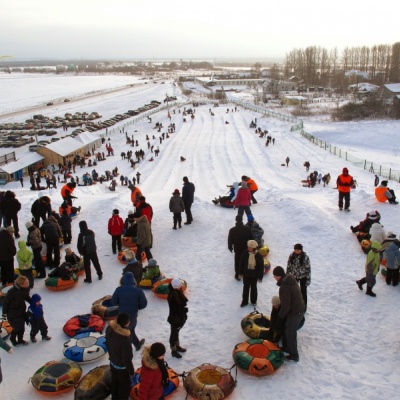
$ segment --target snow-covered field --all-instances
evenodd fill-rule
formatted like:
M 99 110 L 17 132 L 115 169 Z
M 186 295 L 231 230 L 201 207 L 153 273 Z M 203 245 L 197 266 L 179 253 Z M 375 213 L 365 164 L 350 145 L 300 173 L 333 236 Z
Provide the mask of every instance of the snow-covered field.
M 363 276 L 365 257 L 349 227 L 359 222 L 370 210 L 379 210 L 385 230 L 400 234 L 399 206 L 378 203 L 374 196 L 373 175 L 311 144 L 296 132 L 290 132 L 290 124 L 240 108 L 232 112 L 234 105 L 216 107 L 205 105 L 196 108 L 196 119 L 184 121 L 178 110 L 171 116 L 177 131 L 159 145 L 159 132 L 153 129 L 156 122 L 162 122 L 165 128 L 169 123 L 166 110 L 152 116 L 152 123 L 143 120 L 131 126 L 128 119 L 121 122 L 109 137 L 116 154 L 96 167 L 98 173 L 118 167 L 119 172 L 130 177 L 139 170 L 141 174 L 140 188 L 155 211 L 152 226 L 154 238 L 153 255 L 166 277 L 180 277 L 188 281 L 189 318 L 181 333 L 181 343 L 189 348 L 181 360 L 173 359 L 167 351 L 166 362 L 180 374 L 206 362 L 228 368 L 233 364 L 232 351 L 235 345 L 248 339 L 240 328 L 241 319 L 252 311 L 252 307 L 240 308 L 242 284 L 234 279 L 233 256 L 227 249 L 228 230 L 234 225 L 236 212 L 213 204 L 211 200 L 227 191 L 226 186 L 246 174 L 258 182 L 257 205 L 252 206 L 253 215 L 265 231 L 264 238 L 269 247 L 272 266 L 285 266 L 294 244 L 300 242 L 311 259 L 312 277 L 305 325 L 298 333 L 299 363 L 284 364 L 274 375 L 259 378 L 238 372 L 237 385 L 230 398 L 236 400 L 280 398 L 287 399 L 389 399 L 398 397 L 399 383 L 397 372 L 400 322 L 397 317 L 400 288 L 387 286 L 381 276 L 377 276 L 376 298 L 371 298 L 358 290 L 355 280 Z M 111 294 L 118 285 L 122 266 L 111 252 L 111 240 L 107 232 L 107 223 L 114 208 L 118 208 L 123 219 L 131 208 L 129 189 L 117 185 L 116 193 L 109 191 L 107 184 L 76 188 L 76 205 L 82 206 L 82 213 L 73 222 L 73 246 L 76 250 L 79 220 L 85 220 L 96 233 L 99 256 L 105 278 L 88 285 L 81 278 L 76 288 L 63 292 L 49 292 L 38 279 L 32 292 L 42 296 L 51 341 L 15 348 L 13 355 L 1 352 L 4 380 L 1 386 L 1 399 L 42 399 L 27 380 L 46 361 L 62 359 L 63 343 L 69 340 L 61 328 L 71 316 L 89 312 L 92 302 L 107 294 Z M 316 136 L 357 153 L 357 157 L 382 159 L 397 168 L 400 164 L 393 139 L 400 126 L 398 121 L 349 124 L 332 124 L 306 121 L 305 129 Z M 53 116 L 73 111 L 98 111 L 105 118 L 140 106 L 152 100 L 163 100 L 166 93 L 184 100 L 172 82 L 131 87 L 123 91 L 43 108 L 42 114 Z M 50 99 L 79 96 L 90 91 L 122 86 L 121 79 L 112 85 L 110 77 L 97 77 L 94 87 L 81 77 L 70 78 L 67 90 L 52 91 L 53 78 L 40 75 L 31 80 L 40 83 L 40 99 L 36 99 L 37 89 L 31 90 L 30 83 L 14 91 L 9 88 L 9 80 L 0 75 L 0 83 L 7 91 L 9 101 L 0 103 L 0 115 Z M 148 343 L 159 341 L 169 344 L 168 304 L 147 291 L 148 307 L 139 313 L 137 335 Z M 194 223 L 177 231 L 172 230 L 172 216 L 167 206 L 173 190 L 182 188 L 182 178 L 185 174 L 196 186 L 195 201 L 192 208 Z M 351 194 L 351 213 L 338 212 L 335 182 L 343 167 L 347 167 L 360 185 Z M 23 206 L 19 214 L 22 238 L 26 237 L 25 222 L 31 219 L 30 208 L 39 193 L 30 191 L 27 179 L 23 189 L 18 182 L 1 188 L 13 190 Z M 128 149 L 122 129 L 137 139 L 147 156 L 134 172 L 118 154 Z M 269 315 L 272 296 L 279 292 L 272 275 L 268 273 L 259 285 L 258 310 Z M 332 183 L 327 187 L 304 188 L 300 182 L 308 176 L 303 166 L 305 159 L 311 162 L 311 170 L 332 174 Z M 268 129 L 276 144 L 267 146 L 248 125 L 256 118 L 261 129 Z M 156 137 L 151 143 L 160 147 L 160 156 L 151 162 L 145 139 L 146 134 Z M 50 196 L 56 209 L 61 202 L 59 188 L 39 192 Z M 96 366 L 108 363 L 107 356 L 95 363 L 82 365 L 83 375 Z M 173 399 L 185 399 L 186 393 L 181 384 Z M 134 366 L 140 367 L 140 352 L 134 352 Z M 94 168 L 77 168 L 79 176 Z M 399 184 L 391 181 L 390 186 L 399 194 Z M 25 120 L 30 113 L 7 120 Z M 289 167 L 282 166 L 287 156 L 291 159 Z M 59 398 L 73 399 L 72 392 Z M 186 162 L 179 162 L 180 156 L 186 157 Z M 29 327 L 24 337 L 29 338 Z M 216 116 L 210 116 L 210 107 Z

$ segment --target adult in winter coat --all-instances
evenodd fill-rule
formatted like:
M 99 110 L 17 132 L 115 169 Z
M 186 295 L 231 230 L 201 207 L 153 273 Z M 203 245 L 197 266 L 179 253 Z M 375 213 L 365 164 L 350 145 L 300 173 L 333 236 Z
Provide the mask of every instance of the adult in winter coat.
M 63 211 L 60 217 L 60 227 L 62 231 L 62 235 L 64 240 L 64 244 L 67 245 L 67 244 L 71 244 L 72 236 L 72 225 L 71 227 L 72 219 L 70 215 L 69 215 L 67 210 L 63 210 Z
M 15 243 L 13 237 L 14 229 L 11 225 L 5 229 L 0 230 L 0 261 L 1 279 L 2 285 L 12 284 L 14 280 L 14 257 L 16 254 L 16 248 Z
M 169 381 L 167 367 L 164 359 L 166 350 L 164 345 L 162 343 L 156 342 L 144 349 L 142 359 L 142 365 L 140 375 L 139 400 L 144 400 L 163 399 L 163 388 L 168 386 Z
M 389 246 L 385 249 L 383 258 L 386 259 L 386 284 L 388 285 L 392 284 L 393 286 L 397 286 L 399 282 L 399 277 L 400 255 L 400 241 L 396 240 L 396 235 L 390 232 L 390 237 L 394 239 Z M 389 238 L 389 231 L 388 236 Z
M 234 263 L 235 279 L 239 281 L 240 263 L 240 259 L 242 254 L 247 248 L 247 241 L 253 239 L 251 231 L 249 227 L 243 224 L 243 219 L 241 215 L 237 215 L 235 219 L 236 221 L 235 226 L 230 229 L 228 235 L 228 249 L 231 253 L 234 252 Z
M 376 294 L 372 290 L 372 289 L 376 283 L 376 275 L 378 274 L 380 266 L 380 255 L 379 250 L 381 250 L 381 246 L 379 242 L 375 241 L 371 243 L 370 250 L 367 255 L 365 266 L 365 277 L 361 279 L 356 281 L 357 284 L 360 290 L 363 290 L 363 285 L 367 282 L 367 287 L 366 294 L 372 297 L 376 297 Z
M 151 226 L 145 215 L 141 216 L 139 212 L 134 212 L 134 218 L 137 225 L 137 241 L 136 239 L 137 247 L 137 251 L 136 255 L 138 260 L 142 262 L 141 255 L 144 250 L 147 260 L 153 258 L 150 248 L 152 243 Z
M 337 183 L 338 193 L 338 204 L 339 210 L 343 210 L 343 204 L 345 211 L 350 211 L 350 193 L 351 189 L 354 185 L 353 177 L 349 173 L 348 168 L 343 168 L 342 174 L 338 176 L 336 183 Z
M 111 395 L 112 399 L 124 400 L 128 400 L 130 391 L 131 382 L 131 378 L 134 374 L 133 357 L 132 347 L 130 338 L 129 323 L 129 315 L 125 313 L 119 313 L 117 319 L 109 322 L 109 325 L 106 330 L 106 343 L 108 351 L 111 371 Z
M 118 247 L 118 251 L 119 253 L 122 249 L 122 244 L 121 237 L 123 233 L 124 229 L 124 223 L 123 219 L 119 216 L 119 210 L 114 208 L 112 216 L 109 220 L 108 223 L 108 233 L 111 235 L 112 239 L 112 248 L 113 254 L 116 254 L 117 247 Z
M 41 253 L 42 249 L 42 245 L 41 232 L 31 221 L 27 221 L 25 225 L 28 230 L 27 245 L 32 248 L 34 263 L 35 261 L 35 268 L 38 274 L 37 278 L 41 279 L 46 277 L 46 272 Z
M 307 254 L 303 251 L 303 247 L 300 243 L 294 244 L 294 251 L 290 255 L 288 259 L 286 273 L 294 276 L 297 281 L 300 285 L 300 288 L 306 311 L 307 307 L 307 288 L 311 282 L 311 269 L 310 260 Z
M 251 213 L 250 209 L 251 199 L 251 193 L 248 187 L 246 182 L 242 182 L 240 187 L 238 190 L 236 197 L 234 201 L 234 208 L 238 208 L 238 215 L 239 215 L 243 216 L 244 212 L 245 212 L 248 217 Z
M 134 277 L 131 272 L 126 272 L 122 277 L 121 284 L 114 292 L 112 296 L 112 304 L 118 307 L 119 312 L 127 313 L 129 315 L 130 321 L 128 328 L 131 333 L 131 341 L 137 351 L 141 348 L 145 340 L 139 340 L 135 332 L 135 330 L 137 323 L 138 311 L 147 307 L 147 299 L 142 289 L 135 286 Z
M 191 207 L 193 203 L 194 200 L 195 186 L 192 182 L 189 181 L 188 177 L 183 177 L 182 199 L 183 200 L 186 217 L 186 222 L 183 224 L 187 225 L 192 223 L 193 219 L 191 211 Z
M 127 272 L 131 272 L 134 276 L 134 278 L 136 286 L 138 286 L 142 279 L 143 275 L 143 267 L 141 262 L 137 260 L 133 251 L 131 250 L 126 250 L 125 253 L 125 258 L 127 262 L 127 263 L 123 270 L 123 275 Z
M 152 224 L 151 223 L 153 216 L 153 210 L 151 205 L 146 202 L 146 200 L 145 196 L 140 196 L 139 200 L 139 204 L 135 210 L 141 213 L 141 215 L 146 215 L 147 218 L 150 224 Z
M 239 269 L 239 275 L 243 277 L 243 286 L 241 307 L 248 305 L 249 295 L 250 293 L 250 300 L 252 305 L 256 306 L 258 295 L 257 286 L 257 282 L 262 282 L 264 271 L 264 261 L 262 256 L 258 252 L 258 243 L 254 240 L 249 240 L 247 243 L 247 249 L 241 254 Z
M 131 191 L 131 201 L 134 207 L 138 207 L 140 203 L 140 198 L 142 195 L 140 188 L 132 184 L 128 187 Z
M 44 223 L 45 221 L 50 215 L 52 210 L 51 205 L 51 201 L 49 197 L 47 196 L 43 196 L 36 200 L 35 200 L 31 207 L 31 212 L 33 216 L 34 221 L 33 221 L 36 227 L 40 228 L 40 219 L 42 219 Z
M 34 287 L 34 282 L 32 266 L 33 254 L 27 247 L 25 240 L 19 240 L 18 243 L 19 250 L 17 251 L 16 256 L 20 273 L 22 275 L 28 277 L 30 289 Z
M 92 262 L 97 274 L 100 281 L 103 277 L 103 273 L 99 261 L 97 253 L 97 248 L 95 240 L 95 234 L 92 230 L 88 229 L 86 221 L 80 221 L 79 224 L 80 232 L 78 237 L 77 248 L 79 253 L 83 256 L 85 273 L 86 277 L 85 276 L 84 282 L 88 283 L 92 283 L 91 270 L 90 262 Z
M 3 314 L 7 316 L 7 319 L 12 328 L 10 339 L 13 346 L 25 345 L 29 344 L 23 338 L 25 330 L 26 314 L 26 303 L 30 303 L 31 299 L 29 295 L 29 280 L 24 276 L 20 275 L 16 279 L 12 288 L 7 293 L 3 305 Z
M 370 242 L 377 241 L 380 243 L 382 243 L 386 238 L 386 234 L 382 225 L 377 221 L 372 224 L 370 229 L 369 231 L 370 237 Z
M 66 201 L 68 205 L 72 207 L 72 199 L 74 199 L 78 198 L 72 195 L 76 187 L 76 182 L 70 182 L 66 184 L 61 188 L 61 195 L 64 201 Z
M 379 186 L 375 188 L 375 193 L 376 199 L 380 202 L 384 202 L 388 201 L 391 204 L 399 204 L 396 200 L 396 196 L 393 190 L 387 187 L 388 183 L 388 181 L 387 180 L 383 180 Z
M 175 189 L 170 200 L 169 205 L 169 209 L 173 214 L 173 229 L 176 230 L 178 225 L 181 229 L 182 219 L 181 213 L 185 210 L 185 206 L 183 200 L 180 195 L 179 189 Z
M 243 182 L 246 182 L 247 186 L 249 189 L 251 193 L 251 200 L 254 205 L 255 203 L 256 205 L 257 201 L 254 197 L 254 192 L 255 194 L 258 190 L 258 186 L 254 180 L 246 176 L 242 176 L 242 178 L 241 178 Z
M 263 246 L 264 242 L 263 238 L 262 237 L 264 233 L 264 231 L 260 226 L 257 221 L 256 222 L 253 215 L 249 215 L 247 218 L 248 220 L 247 224 L 244 226 L 248 226 L 250 229 L 252 234 L 252 238 L 257 242 L 259 247 Z
M 285 273 L 284 269 L 280 266 L 276 266 L 273 271 L 273 274 L 279 288 L 279 295 L 281 306 L 278 316 L 282 324 L 284 320 L 284 331 L 282 340 L 283 350 L 289 354 L 285 358 L 286 361 L 299 361 L 299 355 L 297 347 L 297 330 L 300 323 L 304 316 L 305 306 L 300 289 L 294 276 Z
M 170 339 L 169 339 L 172 356 L 176 358 L 180 358 L 183 356 L 179 353 L 186 352 L 186 349 L 180 346 L 179 335 L 180 329 L 186 324 L 188 310 L 187 305 L 188 300 L 184 294 L 182 290 L 182 286 L 180 278 L 174 278 L 168 286 L 169 290 L 168 299 L 169 311 L 169 315 L 167 320 L 170 325 L 171 330 L 170 333 Z
M 47 251 L 47 264 L 50 268 L 54 268 L 60 266 L 60 238 L 62 237 L 62 233 L 61 229 L 54 216 L 51 215 L 42 225 L 40 229 L 42 236 L 42 242 L 46 243 Z M 54 261 L 53 258 L 53 251 L 54 253 Z
M 9 226 L 13 225 L 15 232 L 15 237 L 18 238 L 20 237 L 19 232 L 18 217 L 18 213 L 21 208 L 21 203 L 17 200 L 14 192 L 8 190 L 5 192 L 4 199 L 2 203 L 2 210 L 5 220 L 5 226 Z

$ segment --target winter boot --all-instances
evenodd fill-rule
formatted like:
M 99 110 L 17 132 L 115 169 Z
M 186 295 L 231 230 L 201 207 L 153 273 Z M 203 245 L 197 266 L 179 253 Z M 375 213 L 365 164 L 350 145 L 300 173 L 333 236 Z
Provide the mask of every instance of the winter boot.
M 18 341 L 18 345 L 23 345 L 25 346 L 29 344 L 28 342 L 23 339 L 24 332 L 19 332 L 17 336 Z
M 179 343 L 179 342 L 178 340 L 176 347 L 177 351 L 182 353 L 187 351 L 186 349 L 181 347 Z
M 12 344 L 12 345 L 16 347 L 17 345 L 18 347 L 17 338 L 16 340 L 16 335 L 15 333 L 11 333 L 10 340 L 10 341 Z
M 372 292 L 372 288 L 368 286 L 367 287 L 366 295 L 368 295 L 372 297 L 376 297 L 376 294 Z
M 215 198 L 215 199 L 211 201 L 216 205 L 220 202 Z
M 363 290 L 363 284 L 367 283 L 366 282 L 366 279 L 364 278 L 361 279 L 356 281 L 357 284 L 360 290 Z
M 173 346 L 172 348 L 171 346 L 171 351 L 172 349 L 171 354 L 172 356 L 179 359 L 183 357 L 181 355 L 177 350 L 177 346 Z

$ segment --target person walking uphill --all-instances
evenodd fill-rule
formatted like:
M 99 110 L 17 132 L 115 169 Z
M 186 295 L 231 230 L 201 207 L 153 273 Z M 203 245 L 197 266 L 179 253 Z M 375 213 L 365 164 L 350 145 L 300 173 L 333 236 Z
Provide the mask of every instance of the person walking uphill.
M 184 210 L 185 208 L 184 203 L 181 197 L 180 198 L 180 193 L 178 189 L 175 189 L 170 199 L 169 206 L 170 212 L 174 213 L 173 214 L 173 229 L 176 230 L 178 225 L 180 229 L 182 226 L 182 218 L 181 214 Z
M 86 277 L 85 276 L 84 282 L 88 283 L 92 283 L 91 270 L 90 262 L 92 262 L 97 274 L 100 281 L 103 277 L 103 273 L 98 259 L 96 242 L 95 241 L 95 234 L 92 230 L 88 229 L 86 221 L 80 221 L 79 224 L 80 232 L 78 237 L 77 248 L 79 253 L 83 256 L 85 273 Z
M 186 352 L 186 349 L 180 346 L 179 335 L 180 329 L 186 324 L 188 310 L 187 305 L 188 300 L 184 294 L 182 290 L 182 286 L 180 278 L 174 278 L 168 286 L 169 290 L 168 299 L 169 311 L 169 315 L 167 321 L 169 322 L 171 331 L 170 332 L 170 339 L 169 339 L 172 356 L 176 358 L 180 358 L 182 357 L 180 353 Z
M 372 297 L 376 297 L 376 294 L 372 290 L 376 283 L 376 275 L 378 274 L 380 266 L 380 255 L 379 251 L 381 248 L 381 244 L 374 240 L 371 244 L 371 248 L 367 255 L 365 266 L 366 277 L 356 281 L 357 284 L 360 290 L 363 290 L 363 285 L 367 282 L 367 287 L 366 294 Z
M 130 322 L 128 313 L 119 313 L 119 314 L 116 320 L 111 320 L 106 330 L 106 343 L 109 355 L 111 374 L 111 398 L 117 400 L 127 400 L 131 397 L 129 396 L 131 383 L 131 378 L 134 374 L 133 357 L 132 347 L 130 337 L 130 332 L 128 328 Z
M 311 282 L 311 270 L 310 261 L 308 255 L 303 251 L 303 247 L 300 243 L 294 244 L 294 251 L 290 255 L 288 259 L 286 273 L 294 276 L 298 283 L 299 281 L 302 296 L 305 306 L 305 312 L 307 309 L 307 288 Z
M 238 207 L 238 215 L 243 216 L 244 212 L 245 212 L 247 216 L 251 215 L 250 207 L 251 201 L 251 193 L 248 187 L 246 182 L 241 182 L 241 184 L 237 192 L 236 199 L 235 197 L 234 204 L 234 209 Z
M 193 219 L 191 211 L 191 207 L 193 203 L 194 199 L 195 186 L 191 181 L 190 183 L 188 177 L 184 176 L 186 177 L 183 177 L 183 182 L 184 182 L 182 190 L 182 198 L 184 205 L 186 217 L 187 221 L 183 224 L 187 225 L 192 223 Z
M 135 330 L 137 323 L 138 311 L 147 307 L 147 300 L 143 290 L 140 288 L 135 286 L 134 275 L 130 272 L 126 272 L 122 277 L 121 284 L 114 292 L 112 296 L 112 304 L 118 307 L 119 312 L 128 313 L 130 321 L 128 327 L 130 334 L 131 342 L 137 351 L 141 348 L 145 341 L 145 339 L 139 340 L 135 332 Z
M 258 297 L 257 282 L 262 282 L 264 271 L 264 262 L 263 258 L 258 251 L 258 243 L 254 240 L 249 240 L 247 243 L 247 249 L 242 254 L 240 260 L 239 275 L 243 276 L 243 283 L 242 302 L 240 307 L 248 306 L 249 294 L 250 291 L 250 300 L 252 305 L 256 306 Z
M 287 275 L 281 266 L 276 266 L 273 271 L 273 275 L 279 287 L 279 297 L 281 304 L 278 316 L 281 322 L 281 326 L 285 322 L 283 337 L 282 339 L 283 351 L 289 354 L 285 358 L 286 361 L 299 361 L 299 355 L 297 347 L 297 331 L 300 321 L 303 319 L 305 307 L 301 292 L 296 280 L 295 277 L 289 274 Z
M 354 184 L 353 177 L 349 173 L 348 168 L 343 168 L 342 174 L 338 176 L 337 180 L 338 196 L 338 204 L 339 210 L 343 210 L 343 202 L 345 211 L 350 211 L 350 191 Z
M 121 252 L 122 248 L 122 244 L 121 237 L 123 233 L 124 229 L 124 223 L 123 219 L 119 216 L 119 210 L 114 208 L 112 217 L 109 219 L 108 224 L 108 233 L 111 235 L 112 239 L 112 248 L 113 254 L 116 254 L 117 246 L 118 248 L 118 252 Z
M 14 228 L 11 226 L 9 226 L 5 229 L 0 230 L 0 259 L 1 281 L 2 285 L 8 285 L 13 283 L 14 279 L 14 257 L 17 252 L 14 239 L 13 240 Z

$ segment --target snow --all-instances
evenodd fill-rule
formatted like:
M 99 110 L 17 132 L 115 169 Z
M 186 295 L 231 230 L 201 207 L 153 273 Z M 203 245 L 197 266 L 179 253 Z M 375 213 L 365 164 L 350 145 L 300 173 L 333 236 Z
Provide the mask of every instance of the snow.
M 227 186 L 245 174 L 253 178 L 259 186 L 252 212 L 265 232 L 264 238 L 270 249 L 269 259 L 274 267 L 281 264 L 284 268 L 295 243 L 301 242 L 311 261 L 312 278 L 308 293 L 308 306 L 305 325 L 298 333 L 299 363 L 286 363 L 273 375 L 259 378 L 237 371 L 237 386 L 229 398 L 233 400 L 277 398 L 288 399 L 390 399 L 398 396 L 398 333 L 400 329 L 398 314 L 399 287 L 387 286 L 380 273 L 377 278 L 376 299 L 367 296 L 357 288 L 355 281 L 363 276 L 365 257 L 349 227 L 358 223 L 370 210 L 379 210 L 385 230 L 400 234 L 399 206 L 379 203 L 374 198 L 374 175 L 312 144 L 296 131 L 290 132 L 291 123 L 260 115 L 240 107 L 235 113 L 234 104 L 215 106 L 207 104 L 196 107 L 196 119 L 185 122 L 175 107 L 170 106 L 176 132 L 160 144 L 158 132 L 153 127 L 157 121 L 169 125 L 166 110 L 152 115 L 152 124 L 146 118 L 131 125 L 129 118 L 116 125 L 109 136 L 115 155 L 98 164 L 96 169 L 100 174 L 117 166 L 122 175 L 141 172 L 140 188 L 155 211 L 152 226 L 154 241 L 153 255 L 166 277 L 179 277 L 188 281 L 189 318 L 181 333 L 181 342 L 188 350 L 181 360 L 173 359 L 167 351 L 166 362 L 179 373 L 208 362 L 228 369 L 233 364 L 232 353 L 235 345 L 248 339 L 240 328 L 241 319 L 252 311 L 253 307 L 240 308 L 242 284 L 234 279 L 233 256 L 227 249 L 228 230 L 234 225 L 236 212 L 213 204 L 210 200 L 227 192 Z M 118 185 L 115 193 L 108 190 L 108 184 L 77 187 L 75 204 L 82 207 L 82 212 L 73 222 L 73 250 L 79 233 L 78 222 L 84 219 L 96 234 L 99 258 L 104 272 L 104 280 L 85 285 L 82 276 L 76 288 L 62 292 L 49 292 L 38 279 L 32 292 L 42 296 L 51 341 L 15 348 L 13 355 L 1 352 L 4 379 L 1 388 L 1 397 L 5 399 L 42 399 L 28 381 L 37 369 L 48 361 L 62 359 L 63 343 L 69 339 L 62 331 L 63 324 L 72 316 L 89 312 L 92 302 L 115 291 L 123 268 L 111 251 L 111 240 L 106 228 L 113 209 L 118 208 L 123 218 L 131 208 L 129 189 Z M 322 139 L 346 149 L 357 157 L 388 164 L 400 170 L 399 154 L 395 145 L 400 126 L 400 121 L 382 121 L 347 123 L 329 123 L 305 119 L 305 130 Z M 167 92 L 183 102 L 184 98 L 174 84 L 167 81 L 165 85 L 141 85 L 111 94 L 94 96 L 40 111 L 46 115 L 76 111 L 96 110 L 106 118 L 141 106 L 154 99 L 162 100 Z M 169 346 L 168 304 L 147 290 L 148 307 L 139 313 L 136 333 L 149 344 L 158 340 Z M 194 223 L 176 231 L 172 230 L 172 216 L 167 207 L 174 188 L 182 189 L 182 176 L 187 176 L 196 186 L 195 200 L 192 208 Z M 335 179 L 346 166 L 360 185 L 351 193 L 351 213 L 338 212 Z M 24 188 L 17 181 L 2 188 L 13 190 L 22 204 L 19 216 L 22 238 L 26 238 L 25 222 L 31 219 L 30 208 L 38 193 L 29 190 L 29 183 L 26 177 Z M 120 159 L 119 153 L 128 149 L 122 129 L 137 140 L 147 154 L 134 172 L 128 162 Z M 13 103 L 20 109 L 29 107 L 38 101 L 27 82 L 23 95 L 8 88 L 3 80 L 9 104 L 0 106 L 0 115 L 8 111 Z M 258 286 L 258 311 L 270 314 L 272 296 L 279 292 L 270 271 Z M 304 188 L 301 181 L 308 177 L 302 163 L 310 161 L 312 170 L 331 174 L 332 180 L 329 187 Z M 61 89 L 56 93 L 52 91 L 52 78 L 40 75 L 31 80 L 39 83 L 41 96 L 64 98 L 68 94 Z M 277 142 L 267 147 L 248 125 L 255 117 L 261 129 L 267 129 Z M 84 78 L 69 79 L 68 96 L 81 95 L 88 91 Z M 150 142 L 160 149 L 160 156 L 149 162 L 145 134 L 156 135 Z M 50 196 L 55 209 L 62 203 L 58 188 L 39 193 Z M 82 365 L 83 375 L 97 366 L 107 363 L 107 356 L 94 363 Z M 186 393 L 181 384 L 173 399 L 185 399 Z M 141 352 L 134 352 L 134 366 L 140 367 Z M 76 168 L 78 177 L 94 168 Z M 399 183 L 390 181 L 389 186 L 399 193 Z M 98 90 L 108 78 L 98 77 Z M 31 114 L 27 114 L 9 119 L 21 121 Z M 58 398 L 73 399 L 73 392 Z M 291 161 L 289 167 L 283 166 L 288 155 Z M 28 149 L 16 149 L 17 155 Z M 179 162 L 180 155 L 187 161 Z

